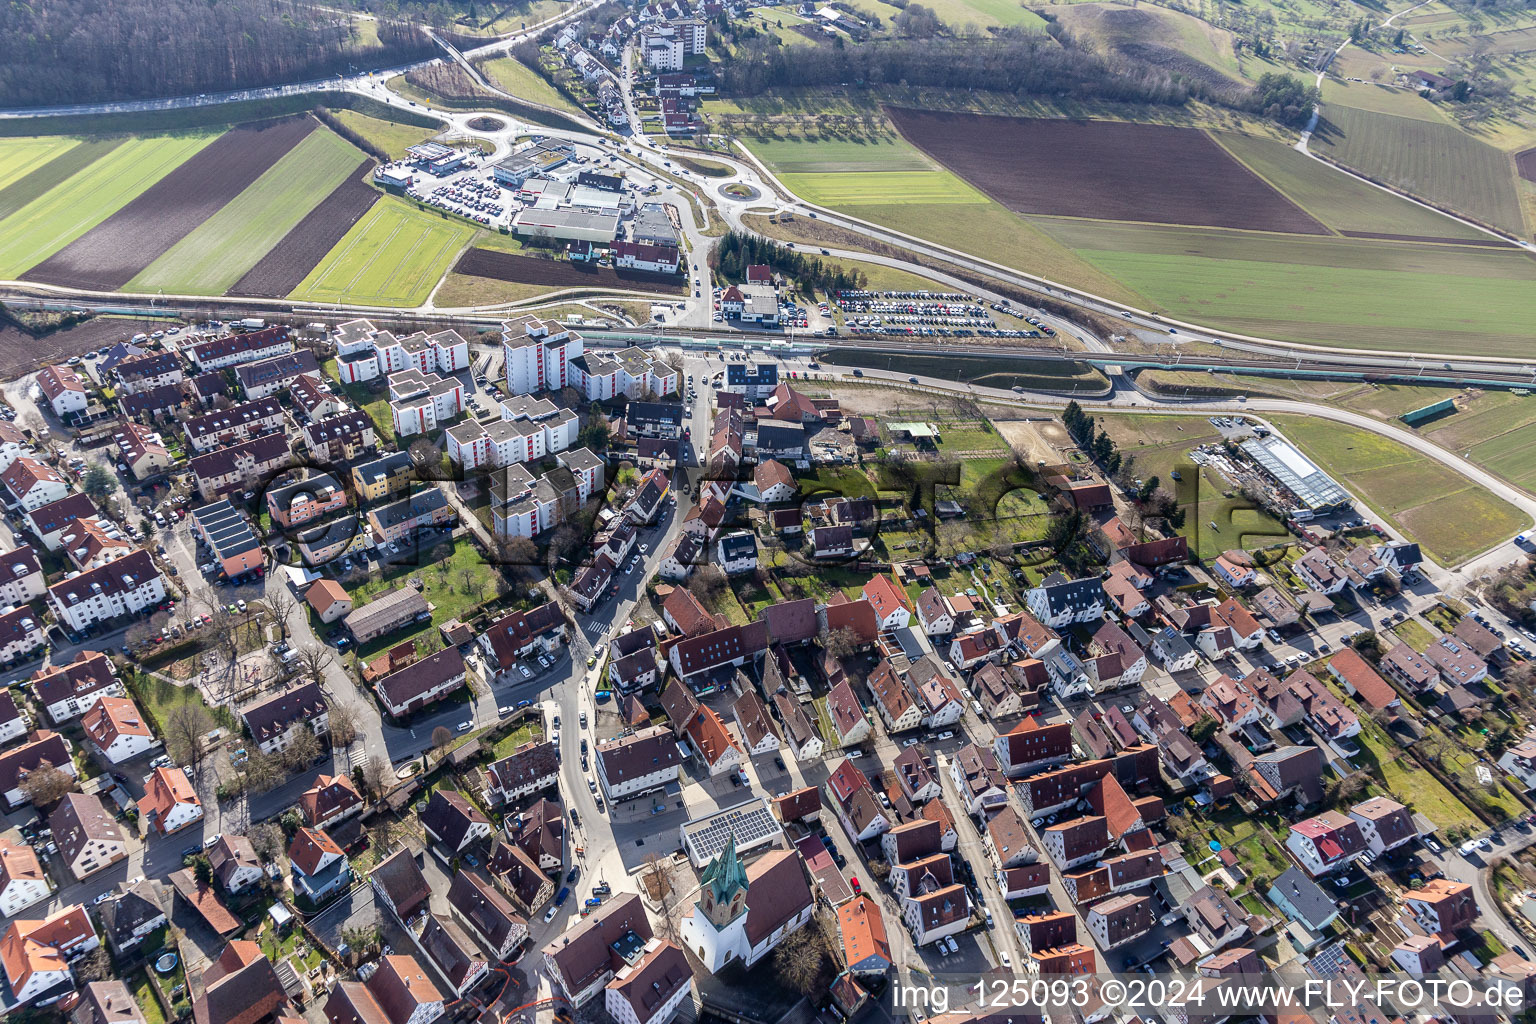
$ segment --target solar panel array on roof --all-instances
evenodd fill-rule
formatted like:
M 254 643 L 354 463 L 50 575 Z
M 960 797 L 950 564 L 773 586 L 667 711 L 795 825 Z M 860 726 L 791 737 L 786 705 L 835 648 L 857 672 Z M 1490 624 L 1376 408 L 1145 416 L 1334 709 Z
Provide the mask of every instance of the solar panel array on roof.
M 738 852 L 745 852 L 756 847 L 774 842 L 783 834 L 782 824 L 773 816 L 766 799 L 760 797 L 685 823 L 681 827 L 682 839 L 694 864 L 702 867 L 722 852 L 733 834 Z
M 244 516 L 226 499 L 192 511 L 192 515 L 207 544 L 219 559 L 225 560 L 259 547 L 259 543 Z

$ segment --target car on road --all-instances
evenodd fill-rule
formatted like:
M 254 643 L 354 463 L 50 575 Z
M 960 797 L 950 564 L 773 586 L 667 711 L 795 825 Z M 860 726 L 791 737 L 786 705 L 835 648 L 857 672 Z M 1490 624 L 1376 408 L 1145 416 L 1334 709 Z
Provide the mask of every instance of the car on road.
M 546 912 L 543 918 L 544 923 L 548 923 L 552 921 L 558 910 L 558 907 L 552 905 Z
M 210 849 L 219 842 L 222 837 L 221 833 L 217 833 L 204 840 L 203 847 L 205 850 Z
M 569 896 L 570 890 L 568 886 L 563 886 L 556 896 L 554 903 L 555 908 L 561 906 Z
M 518 667 L 525 680 L 533 678 L 533 674 L 529 668 L 525 665 L 519 663 Z
M 582 711 L 579 716 L 579 727 L 583 729 L 587 728 L 588 722 L 588 718 L 586 712 Z
M 853 890 L 857 894 L 862 894 L 862 887 L 859 878 L 856 876 L 850 876 L 850 884 Z
M 782 757 L 776 754 L 772 760 L 777 768 L 782 771 L 787 771 L 786 765 Z
M 908 383 L 913 384 L 919 384 L 919 379 L 915 376 L 908 376 Z
M 498 717 L 505 717 L 514 713 L 514 708 L 511 706 L 500 706 L 498 709 Z
M 1424 837 L 1424 845 L 1432 852 L 1438 854 L 1442 853 L 1443 849 L 1437 841 L 1429 837 Z
M 94 904 L 98 905 L 112 898 L 114 894 L 110 890 L 100 894 L 94 898 L 93 903 Z M 78 357 L 74 360 L 78 363 Z
M 457 729 L 458 732 L 465 732 L 471 730 L 473 727 L 473 721 L 465 721 L 458 724 Z
M 528 699 L 524 699 L 517 702 L 514 706 L 515 710 L 520 710 L 532 706 L 532 701 Z
M 947 944 L 948 951 L 952 955 L 957 954 L 959 950 L 958 944 L 953 936 L 950 936 L 941 941 Z
M 1464 856 L 1471 855 L 1478 847 L 1477 840 L 1469 839 L 1462 844 L 1459 848 L 1459 852 Z

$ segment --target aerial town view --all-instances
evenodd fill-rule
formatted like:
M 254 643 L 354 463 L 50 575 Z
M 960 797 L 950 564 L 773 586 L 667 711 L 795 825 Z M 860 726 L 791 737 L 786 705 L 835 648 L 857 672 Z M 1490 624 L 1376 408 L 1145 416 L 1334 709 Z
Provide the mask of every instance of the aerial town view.
M 1533 1024 L 1536 1004 L 1536 7 L 1531 0 L 271 0 L 45 0 L 0 10 L 0 1013 L 9 1024 L 1316 1024 Z

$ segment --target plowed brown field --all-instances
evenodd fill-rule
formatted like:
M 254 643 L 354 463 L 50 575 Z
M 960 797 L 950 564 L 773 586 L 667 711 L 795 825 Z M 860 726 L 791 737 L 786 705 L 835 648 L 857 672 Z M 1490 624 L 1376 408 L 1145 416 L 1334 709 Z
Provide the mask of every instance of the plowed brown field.
M 455 269 L 456 273 L 518 283 L 549 285 L 552 289 L 585 287 L 672 293 L 681 293 L 684 289 L 683 277 L 615 269 L 472 248 L 459 261 Z
M 1521 178 L 1536 184 L 1536 147 L 1521 152 L 1515 156 L 1516 168 Z
M 103 291 L 121 288 L 180 239 L 229 202 L 318 125 L 308 116 L 232 129 L 207 146 L 105 221 L 23 275 L 26 280 Z
M 156 321 L 109 318 L 97 318 L 66 329 L 56 330 L 38 337 L 8 324 L 0 323 L 0 379 L 10 380 L 43 367 L 92 350 L 130 339 L 135 333 L 166 329 L 166 321 Z
M 319 262 L 373 205 L 381 195 L 362 179 L 372 162 L 371 158 L 361 161 L 353 173 L 296 226 L 254 267 L 243 276 L 230 291 L 230 295 L 266 298 L 284 297 L 295 289 Z
M 892 108 L 887 111 L 899 131 L 919 149 L 1007 207 L 1020 213 L 1326 235 L 1325 228 L 1197 129 L 1106 121 L 1078 121 L 938 113 Z

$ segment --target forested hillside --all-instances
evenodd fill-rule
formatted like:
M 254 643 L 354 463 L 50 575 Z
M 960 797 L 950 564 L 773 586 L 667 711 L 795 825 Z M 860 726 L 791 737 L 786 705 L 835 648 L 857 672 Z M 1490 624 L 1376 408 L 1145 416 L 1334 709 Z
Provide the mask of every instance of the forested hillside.
M 0 10 L 0 106 L 12 107 L 175 96 L 320 78 L 349 68 L 381 66 L 433 55 L 434 47 L 418 28 L 394 22 L 376 22 L 378 44 L 354 36 L 354 22 L 344 15 L 272 0 L 48 0 L 44 2 L 6 4 Z

